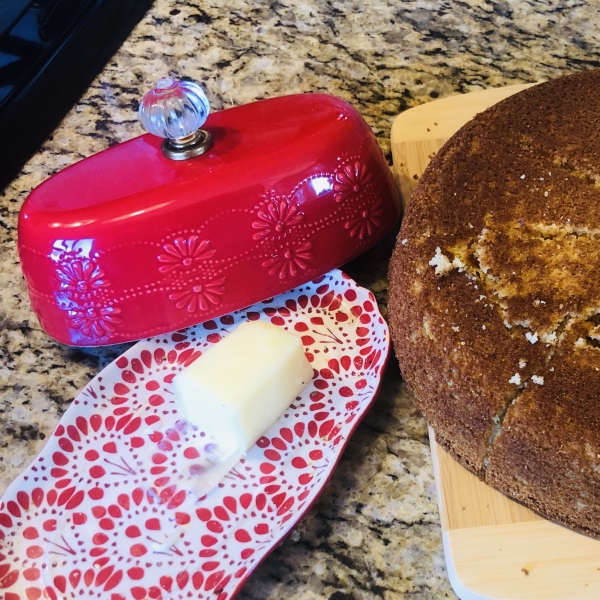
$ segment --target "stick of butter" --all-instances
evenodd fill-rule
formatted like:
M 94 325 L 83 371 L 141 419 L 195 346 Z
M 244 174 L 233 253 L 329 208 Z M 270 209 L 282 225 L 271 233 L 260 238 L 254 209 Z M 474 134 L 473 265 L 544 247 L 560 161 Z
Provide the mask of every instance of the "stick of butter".
M 213 461 L 220 464 L 219 472 L 228 471 L 286 410 L 294 399 L 312 379 L 312 368 L 305 355 L 301 339 L 277 326 L 260 321 L 242 323 L 229 335 L 213 346 L 174 378 L 175 400 L 178 408 L 187 421 L 200 428 L 219 445 Z

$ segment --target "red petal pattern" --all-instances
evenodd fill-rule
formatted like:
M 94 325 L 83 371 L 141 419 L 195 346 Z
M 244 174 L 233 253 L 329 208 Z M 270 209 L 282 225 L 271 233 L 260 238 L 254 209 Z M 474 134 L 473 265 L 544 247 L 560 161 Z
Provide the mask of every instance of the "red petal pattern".
M 139 343 L 100 374 L 71 406 L 42 453 L 8 491 L 0 508 L 0 586 L 7 600 L 76 597 L 117 600 L 190 598 L 230 600 L 244 578 L 295 524 L 324 485 L 348 437 L 374 398 L 388 350 L 388 334 L 373 297 L 337 270 L 302 287 L 302 294 L 293 291 L 236 314 L 228 315 L 184 331 Z M 174 409 L 171 379 L 241 322 L 261 318 L 301 335 L 314 370 L 313 382 L 212 493 L 198 500 L 189 490 L 186 477 L 192 477 L 205 452 L 199 431 L 190 429 Z M 268 265 L 285 275 L 290 268 L 301 269 L 311 259 L 310 248 L 298 246 L 285 260 Z M 264 215 L 288 214 L 290 227 L 298 214 L 290 206 L 268 206 Z M 173 241 L 173 247 L 194 254 L 200 241 L 186 238 Z M 59 564 L 42 573 L 49 549 L 62 558 Z M 339 177 L 357 178 L 363 184 L 362 174 L 345 170 Z M 18 561 L 14 557 L 27 557 L 26 568 Z

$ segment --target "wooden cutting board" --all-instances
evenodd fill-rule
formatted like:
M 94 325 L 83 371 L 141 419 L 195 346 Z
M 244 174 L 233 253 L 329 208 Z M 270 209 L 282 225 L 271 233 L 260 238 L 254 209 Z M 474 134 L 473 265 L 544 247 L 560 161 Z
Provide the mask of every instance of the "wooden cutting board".
M 581 535 L 548 521 L 489 487 L 461 466 L 436 444 L 434 432 L 430 429 L 430 436 L 445 554 L 450 582 L 461 600 L 486 600 L 490 599 L 513 600 L 600 600 L 600 541 Z M 402 113 L 394 121 L 391 136 L 394 170 L 400 186 L 405 206 L 430 159 L 457 130 L 479 112 L 530 85 L 519 85 L 461 95 L 431 102 Z

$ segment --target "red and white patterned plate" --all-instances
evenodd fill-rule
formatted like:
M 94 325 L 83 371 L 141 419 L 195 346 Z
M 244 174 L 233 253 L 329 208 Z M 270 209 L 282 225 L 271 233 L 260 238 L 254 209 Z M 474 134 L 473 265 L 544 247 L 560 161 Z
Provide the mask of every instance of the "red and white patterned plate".
M 39 456 L 10 486 L 0 502 L 0 596 L 5 600 L 97 598 L 115 600 L 207 598 L 221 600 L 232 599 L 252 571 L 305 514 L 329 478 L 351 434 L 375 398 L 389 351 L 389 333 L 371 292 L 359 287 L 341 271 L 335 270 L 318 279 L 268 301 L 180 332 L 141 341 L 96 376 L 75 399 Z M 301 336 L 314 370 L 313 382 L 216 488 L 200 499 L 191 491 L 189 483 L 205 449 L 197 432 L 186 426 L 175 409 L 171 383 L 174 375 L 243 320 L 267 320 Z

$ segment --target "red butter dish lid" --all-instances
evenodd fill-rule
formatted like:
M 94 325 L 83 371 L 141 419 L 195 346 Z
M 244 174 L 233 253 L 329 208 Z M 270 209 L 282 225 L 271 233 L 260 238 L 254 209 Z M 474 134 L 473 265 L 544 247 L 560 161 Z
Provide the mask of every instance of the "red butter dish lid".
M 312 280 L 364 252 L 384 236 L 399 217 L 400 203 L 390 170 L 368 125 L 348 103 L 326 95 L 304 94 L 265 100 L 211 114 L 202 90 L 193 83 L 164 80 L 144 98 L 140 112 L 149 134 L 125 142 L 65 169 L 36 188 L 25 201 L 19 218 L 18 247 L 32 305 L 45 331 L 64 344 L 87 346 L 120 343 L 177 330 L 245 307 Z

